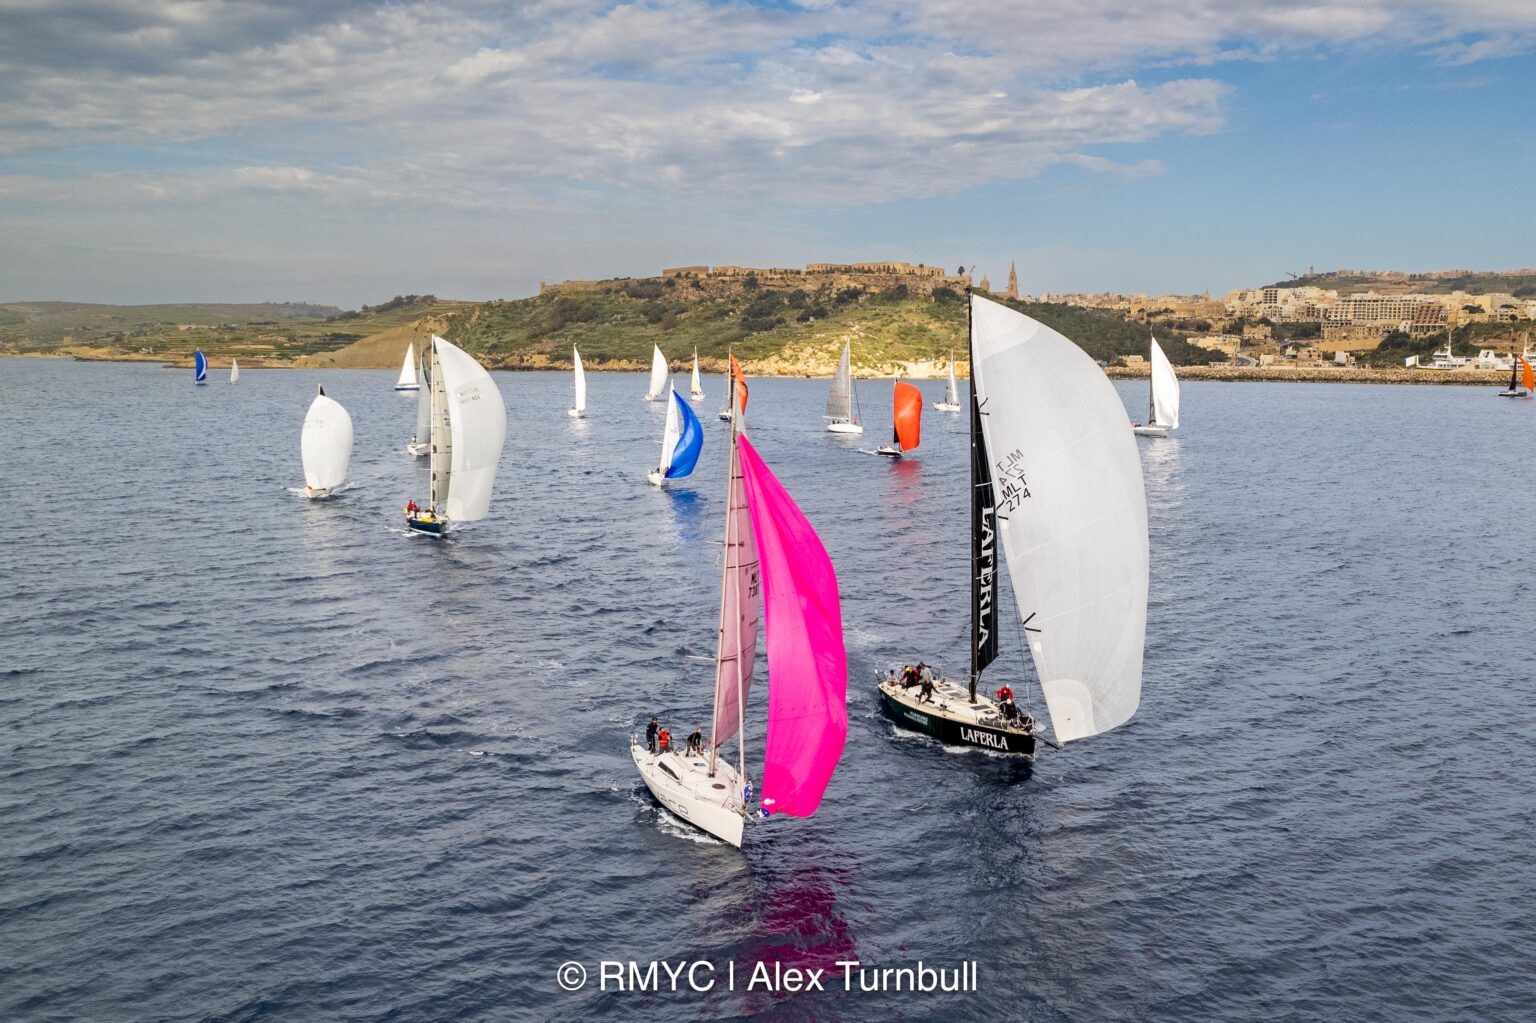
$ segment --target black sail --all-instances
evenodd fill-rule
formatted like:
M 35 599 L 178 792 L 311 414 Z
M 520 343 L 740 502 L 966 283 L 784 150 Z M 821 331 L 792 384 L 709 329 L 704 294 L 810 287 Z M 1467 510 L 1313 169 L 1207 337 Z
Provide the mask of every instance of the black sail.
M 980 417 L 982 413 L 977 392 L 975 364 L 971 363 L 971 529 L 972 541 L 971 564 L 971 687 L 973 694 L 979 674 L 997 657 L 999 636 L 997 577 L 998 535 L 991 472 Z

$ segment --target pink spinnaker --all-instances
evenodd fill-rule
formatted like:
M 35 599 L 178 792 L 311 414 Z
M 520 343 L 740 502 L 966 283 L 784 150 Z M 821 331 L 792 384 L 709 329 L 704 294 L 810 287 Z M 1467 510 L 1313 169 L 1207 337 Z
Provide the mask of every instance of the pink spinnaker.
M 737 443 L 760 565 L 769 684 L 769 705 L 762 780 L 762 806 L 766 811 L 804 817 L 815 812 L 845 745 L 847 730 L 847 666 L 835 569 L 813 527 L 743 435 Z

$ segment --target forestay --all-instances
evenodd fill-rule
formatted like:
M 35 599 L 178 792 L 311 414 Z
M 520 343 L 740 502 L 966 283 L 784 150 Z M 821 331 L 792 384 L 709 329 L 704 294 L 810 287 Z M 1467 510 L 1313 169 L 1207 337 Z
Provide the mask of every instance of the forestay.
M 504 442 L 506 426 L 506 410 L 498 388 L 488 372 L 472 357 L 444 339 L 434 336 L 432 340 L 436 352 L 452 437 L 450 472 L 452 481 L 445 509 L 448 518 L 459 522 L 474 521 L 484 517 L 489 507 L 492 489 Z
M 1140 460 L 1122 402 L 1102 370 L 1079 347 L 1049 327 L 994 302 L 972 296 L 972 370 L 1008 569 L 1056 737 L 1063 742 L 1104 732 L 1129 720 L 1139 704 L 1148 588 L 1147 518 Z

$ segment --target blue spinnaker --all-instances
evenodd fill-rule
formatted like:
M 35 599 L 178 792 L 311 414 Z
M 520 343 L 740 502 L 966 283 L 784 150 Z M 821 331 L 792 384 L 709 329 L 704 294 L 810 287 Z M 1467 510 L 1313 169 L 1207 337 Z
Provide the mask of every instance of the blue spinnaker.
M 199 382 L 204 381 L 207 375 L 207 360 L 204 354 L 198 349 L 195 354 L 195 380 Z
M 672 455 L 669 466 L 663 476 L 669 479 L 685 477 L 692 472 L 698 460 L 702 448 L 703 430 L 700 421 L 689 405 L 675 389 L 670 394 L 678 409 L 682 426 L 681 433 Z

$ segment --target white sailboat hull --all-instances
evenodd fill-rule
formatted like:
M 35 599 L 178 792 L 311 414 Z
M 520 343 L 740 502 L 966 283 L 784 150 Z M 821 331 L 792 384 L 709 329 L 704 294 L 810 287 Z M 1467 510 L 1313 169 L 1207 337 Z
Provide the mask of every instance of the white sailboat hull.
M 406 450 L 408 454 L 414 457 L 422 457 L 428 455 L 431 449 L 430 442 L 417 442 L 413 441 L 408 443 Z
M 933 409 L 946 412 L 957 412 L 961 411 L 961 406 L 957 403 L 945 402 L 942 401 L 933 403 Z
M 838 434 L 859 435 L 863 434 L 864 430 L 863 426 L 857 423 L 846 421 L 831 421 L 826 424 L 826 431 Z
M 1148 424 L 1146 425 L 1132 425 L 1133 433 L 1138 436 L 1155 437 L 1162 437 L 1164 438 L 1168 436 L 1168 428 L 1154 424 Z
M 408 391 L 412 392 L 421 390 L 419 384 L 397 385 L 394 388 L 395 391 Z
M 719 410 L 718 416 L 719 420 L 728 422 L 731 418 L 731 412 L 729 408 Z
M 885 445 L 876 449 L 875 454 L 897 459 L 903 458 L 903 452 L 901 448 L 894 445 Z
M 709 755 L 701 754 L 686 757 L 676 751 L 652 755 L 643 745 L 632 744 L 631 753 L 642 779 L 653 796 L 670 812 L 703 831 L 737 848 L 741 847 L 745 820 L 740 779 L 734 768 L 724 760 L 717 757 L 715 777 L 708 775 Z
M 567 415 L 572 418 L 583 418 L 586 412 L 582 409 L 571 408 L 567 410 Z
M 324 488 L 306 487 L 305 492 L 306 497 L 312 500 L 328 499 L 332 492 L 331 488 Z

